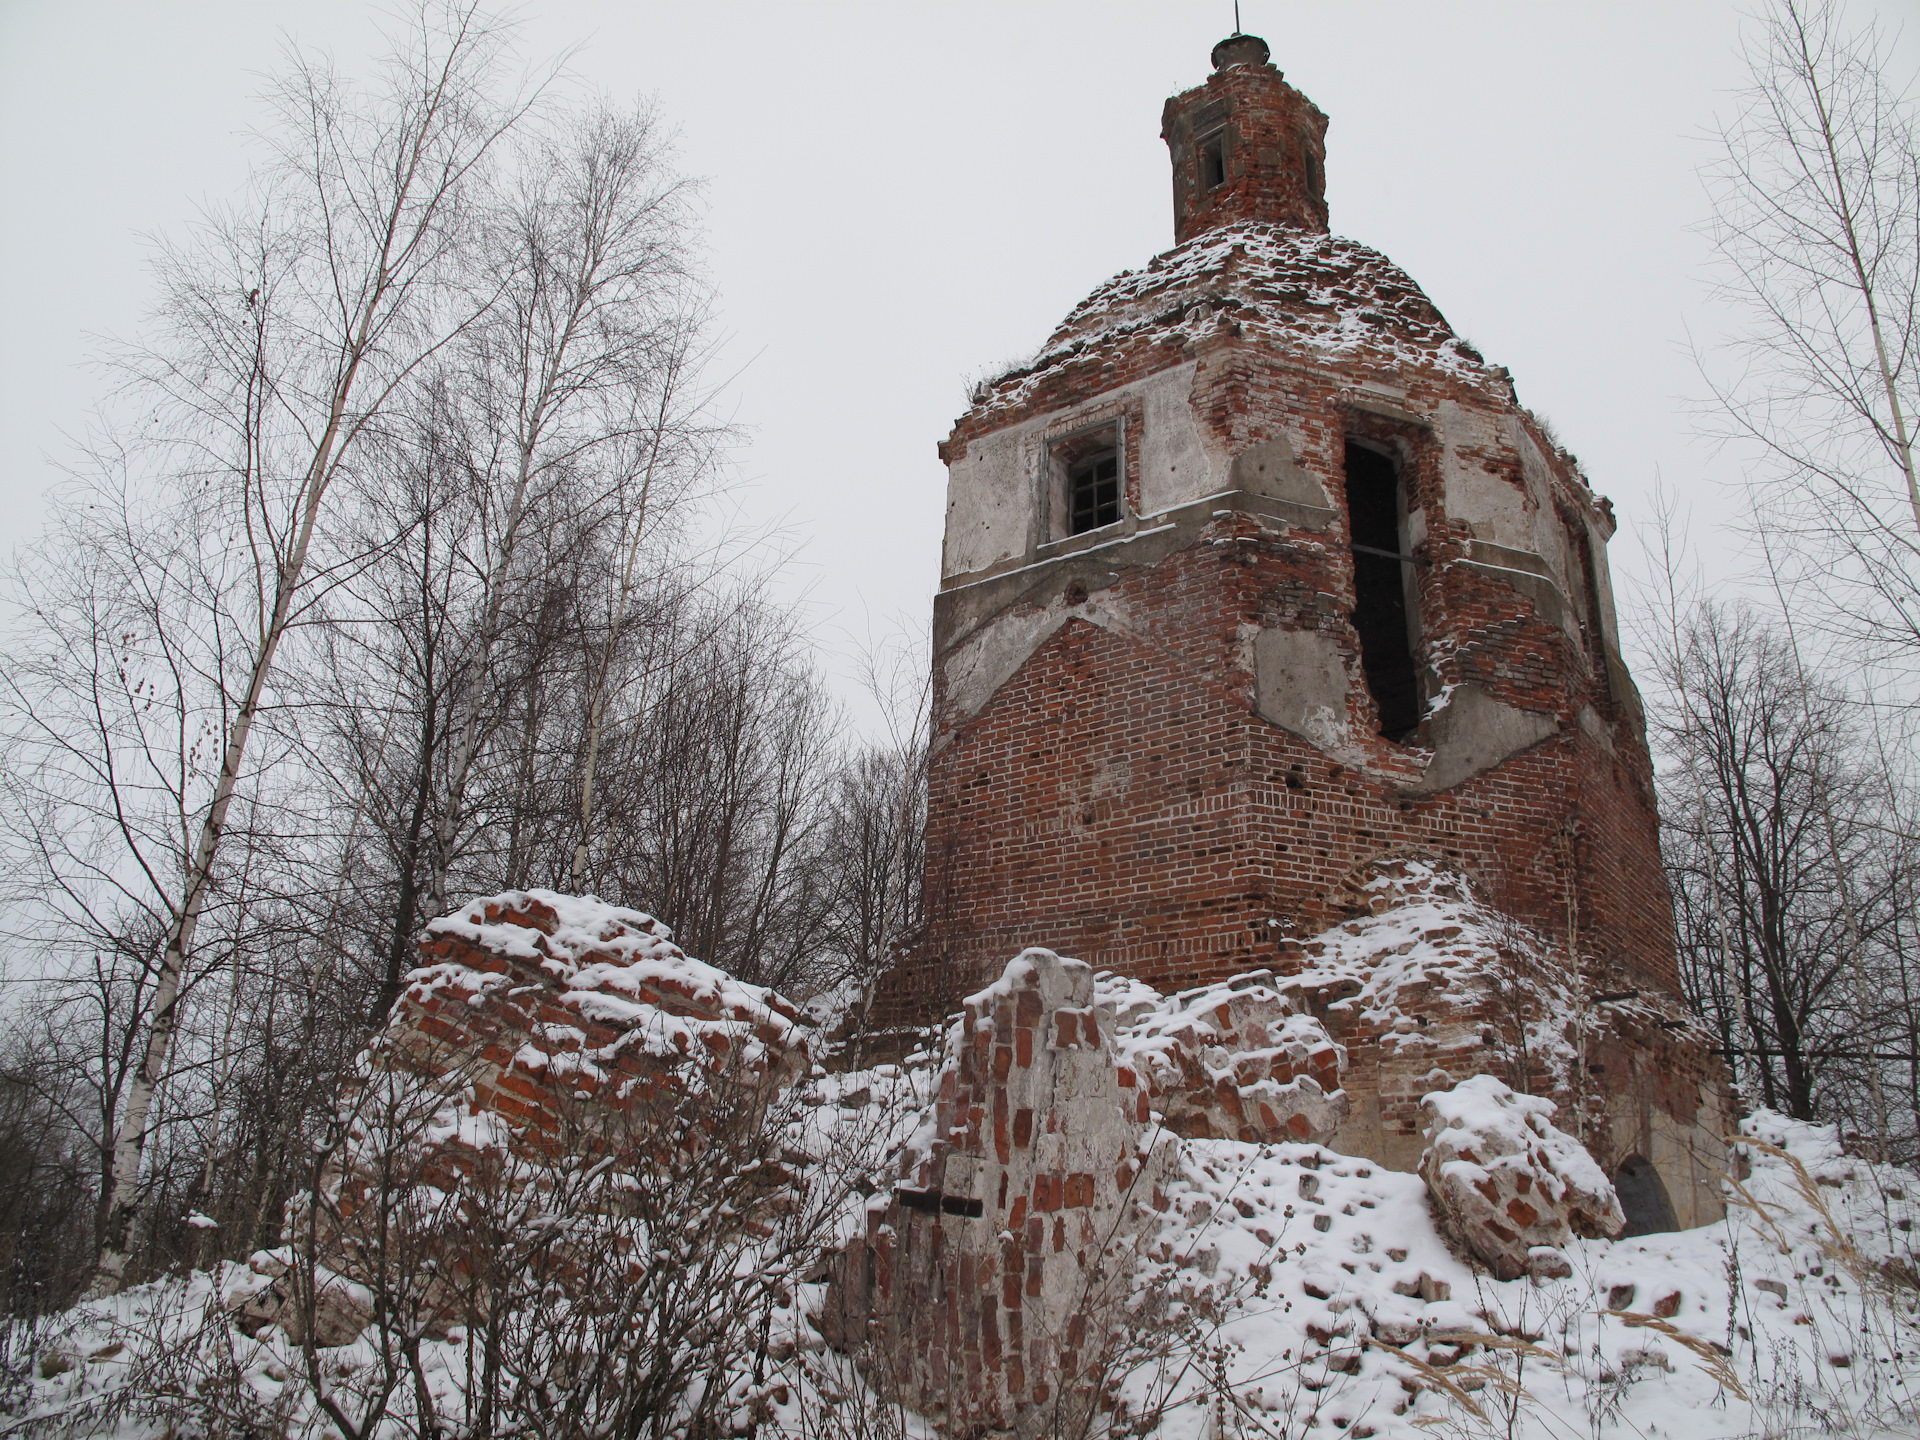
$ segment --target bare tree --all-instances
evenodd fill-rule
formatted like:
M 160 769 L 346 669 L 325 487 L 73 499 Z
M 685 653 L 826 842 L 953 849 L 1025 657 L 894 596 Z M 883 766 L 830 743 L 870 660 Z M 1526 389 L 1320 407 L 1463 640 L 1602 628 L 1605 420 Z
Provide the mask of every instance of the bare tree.
M 245 777 L 262 772 L 259 735 L 277 701 L 273 683 L 282 649 L 318 595 L 357 562 L 332 544 L 333 495 L 392 399 L 487 304 L 457 262 L 470 238 L 473 194 L 495 142 L 526 110 L 522 98 L 497 99 L 505 36 L 471 6 L 418 9 L 404 25 L 374 87 L 356 89 L 320 61 L 296 54 L 269 96 L 274 118 L 250 199 L 203 222 L 189 244 L 164 250 L 157 266 L 163 294 L 152 339 L 119 360 L 142 424 L 111 458 L 128 478 L 134 507 L 187 537 L 170 555 L 198 586 L 201 664 L 174 677 L 203 726 L 169 770 L 182 782 L 171 803 L 186 821 L 169 857 L 126 842 L 118 855 L 93 856 L 96 879 L 143 890 L 142 903 L 165 915 L 165 936 L 144 1019 L 144 1054 L 115 1123 L 113 1172 L 95 1287 L 108 1294 L 123 1282 L 153 1099 L 168 1070 L 181 997 L 203 916 L 220 883 L 234 811 Z M 28 742 L 67 759 L 94 790 L 117 794 L 119 756 L 98 722 L 76 735 L 51 732 L 28 696 L 21 696 Z M 152 678 L 99 653 L 92 671 L 128 682 L 114 705 L 126 713 Z M 137 631 L 122 644 L 153 641 Z
M 603 110 L 531 145 L 517 160 L 517 189 L 488 232 L 500 296 L 486 320 L 465 338 L 458 365 L 456 455 L 486 499 L 479 551 L 466 558 L 480 578 L 477 620 L 453 685 L 443 791 L 435 807 L 430 902 L 444 911 L 468 820 L 470 778 L 499 714 L 497 658 L 512 622 L 551 572 L 525 563 L 528 538 L 560 520 L 610 522 L 621 531 L 630 558 L 652 513 L 668 510 L 699 470 L 699 399 L 692 385 L 705 302 L 689 266 L 685 185 L 667 167 L 665 142 L 652 115 Z
M 1912 428 L 1920 377 L 1920 136 L 1912 103 L 1890 76 L 1889 39 L 1873 27 L 1849 33 L 1836 0 L 1775 0 L 1747 56 L 1751 80 L 1721 138 L 1723 157 L 1706 172 L 1715 212 L 1710 232 L 1725 267 L 1718 296 L 1745 318 L 1729 374 L 1709 374 L 1716 396 L 1713 427 L 1756 451 L 1756 524 L 1774 535 L 1790 537 L 1802 563 L 1795 602 L 1832 632 L 1865 642 L 1873 658 L 1895 658 L 1906 671 L 1920 655 L 1920 481 L 1916 480 Z
M 1683 984 L 1758 1102 L 1808 1120 L 1840 1121 L 1861 1134 L 1885 1134 L 1879 1080 L 1904 1069 L 1915 1021 L 1903 952 L 1913 855 L 1885 803 L 1884 778 L 1862 747 L 1848 703 L 1820 690 L 1795 664 L 1786 640 L 1754 612 L 1702 604 L 1683 623 L 1655 715 L 1656 739 L 1665 760 L 1679 771 L 1663 805 L 1663 841 L 1680 919 Z M 1899 1139 L 1911 1144 L 1914 1116 L 1905 1115 Z

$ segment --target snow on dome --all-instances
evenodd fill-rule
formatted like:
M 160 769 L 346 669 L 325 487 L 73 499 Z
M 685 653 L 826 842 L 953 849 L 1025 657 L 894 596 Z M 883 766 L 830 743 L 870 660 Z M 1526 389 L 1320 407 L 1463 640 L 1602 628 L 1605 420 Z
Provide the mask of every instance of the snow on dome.
M 1202 335 L 1227 325 L 1249 340 L 1279 349 L 1305 348 L 1331 360 L 1370 358 L 1389 367 L 1434 368 L 1506 398 L 1506 384 L 1450 326 L 1409 275 L 1378 251 L 1348 239 L 1257 221 L 1246 221 L 1209 230 L 1160 255 L 1141 270 L 1124 272 L 1103 284 L 1073 310 L 1032 360 L 988 382 L 981 398 L 986 409 L 1016 408 L 1024 402 L 1042 374 L 1097 349 Z

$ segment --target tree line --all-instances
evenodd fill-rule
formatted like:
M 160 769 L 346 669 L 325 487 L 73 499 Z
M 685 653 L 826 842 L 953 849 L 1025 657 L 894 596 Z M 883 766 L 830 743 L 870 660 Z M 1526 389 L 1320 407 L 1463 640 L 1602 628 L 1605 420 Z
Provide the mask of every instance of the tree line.
M 663 917 L 691 954 L 803 997 L 860 981 L 916 917 L 922 732 L 911 688 L 892 694 L 897 734 L 852 737 L 791 611 L 771 598 L 765 548 L 718 530 L 707 502 L 724 480 L 728 442 L 705 374 L 714 332 L 692 194 L 656 113 L 580 94 L 554 71 L 528 73 L 511 27 L 458 0 L 410 11 L 367 82 L 294 51 L 273 85 L 250 188 L 156 256 L 157 315 L 139 340 L 113 351 L 114 399 L 42 536 L 14 566 L 15 631 L 1 691 L 9 951 L 0 1039 L 0 1288 L 17 1316 L 277 1242 L 284 1203 L 327 1121 L 339 1073 L 397 997 L 421 924 L 472 894 L 539 886 L 592 893 Z
M 1748 77 L 1706 169 L 1718 299 L 1736 320 L 1727 346 L 1701 358 L 1707 389 L 1701 428 L 1740 457 L 1744 472 L 1744 582 L 1711 594 L 1690 577 L 1673 512 L 1650 527 L 1659 574 L 1640 618 L 1668 871 L 1675 897 L 1686 996 L 1713 1029 L 1744 1102 L 1840 1126 L 1866 1154 L 1920 1162 L 1920 712 L 1920 497 L 1912 421 L 1920 400 L 1920 141 L 1911 94 L 1897 79 L 1893 36 L 1854 24 L 1833 0 L 1777 0 L 1749 32 Z

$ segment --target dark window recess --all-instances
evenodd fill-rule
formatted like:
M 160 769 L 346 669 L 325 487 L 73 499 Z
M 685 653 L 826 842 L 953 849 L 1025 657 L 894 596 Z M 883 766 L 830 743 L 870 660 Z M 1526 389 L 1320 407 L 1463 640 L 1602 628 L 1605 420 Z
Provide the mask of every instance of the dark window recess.
M 1227 162 L 1226 139 L 1225 134 L 1217 134 L 1200 142 L 1198 149 L 1202 190 L 1211 190 L 1225 183 L 1227 178 Z
M 1648 1160 L 1636 1154 L 1624 1161 L 1616 1171 L 1613 1179 L 1626 1221 L 1623 1237 L 1670 1232 L 1678 1228 L 1666 1190 L 1657 1172 Z
M 984 1200 L 944 1194 L 937 1190 L 919 1190 L 902 1187 L 895 1190 L 896 1198 L 903 1207 L 923 1213 L 944 1213 L 970 1218 L 980 1218 L 984 1212 Z
M 1411 644 L 1407 569 L 1401 526 L 1400 482 L 1392 460 L 1367 447 L 1349 442 L 1344 453 L 1356 597 L 1353 621 L 1360 638 L 1364 675 L 1379 714 L 1380 734 L 1398 743 L 1412 734 L 1420 720 L 1419 686 Z
M 1110 448 L 1090 455 L 1071 464 L 1068 473 L 1068 488 L 1070 523 L 1069 534 L 1077 535 L 1115 523 L 1120 519 L 1118 474 L 1119 466 L 1118 450 Z

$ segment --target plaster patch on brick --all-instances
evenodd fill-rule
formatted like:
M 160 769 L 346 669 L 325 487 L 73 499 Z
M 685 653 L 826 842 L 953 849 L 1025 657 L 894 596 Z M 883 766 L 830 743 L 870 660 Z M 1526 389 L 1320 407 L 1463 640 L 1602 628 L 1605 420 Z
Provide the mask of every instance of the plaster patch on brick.
M 1407 794 L 1426 795 L 1446 790 L 1555 735 L 1560 729 L 1555 717 L 1522 710 L 1495 699 L 1474 685 L 1460 685 L 1451 688 L 1444 703 L 1430 718 L 1427 727 L 1434 754 L 1421 781 L 1404 789 Z

